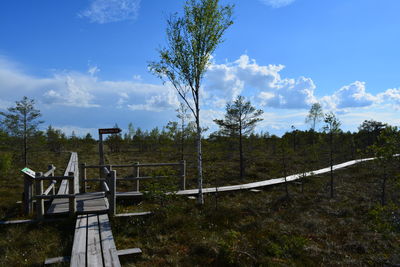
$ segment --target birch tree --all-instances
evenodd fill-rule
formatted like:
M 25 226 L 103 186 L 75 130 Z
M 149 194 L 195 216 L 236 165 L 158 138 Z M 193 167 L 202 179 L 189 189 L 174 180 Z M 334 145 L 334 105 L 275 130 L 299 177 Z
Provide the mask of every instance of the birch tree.
M 330 159 L 330 195 L 332 199 L 334 195 L 334 185 L 333 170 L 334 158 L 333 160 L 334 148 L 334 136 L 338 133 L 340 132 L 340 127 L 341 123 L 340 122 L 334 114 L 334 113 L 331 112 L 326 114 L 325 115 L 324 119 L 325 125 L 323 128 L 325 132 L 329 135 Z
M 312 130 L 315 131 L 315 128 L 318 122 L 320 122 L 324 117 L 324 113 L 323 113 L 321 105 L 318 103 L 313 103 L 311 107 L 309 113 L 306 118 L 305 122 L 310 124 Z
M 222 37 L 226 31 L 233 22 L 232 17 L 233 5 L 220 6 L 218 0 L 187 0 L 184 7 L 184 13 L 181 18 L 176 14 L 172 15 L 167 21 L 167 46 L 159 51 L 160 60 L 149 64 L 149 69 L 165 82 L 169 81 L 192 113 L 196 123 L 197 172 L 198 190 L 198 204 L 204 204 L 202 189 L 203 180 L 202 171 L 202 154 L 201 139 L 202 129 L 200 125 L 200 91 L 202 82 L 208 66 L 210 62 L 210 57 L 217 47 L 223 40 Z

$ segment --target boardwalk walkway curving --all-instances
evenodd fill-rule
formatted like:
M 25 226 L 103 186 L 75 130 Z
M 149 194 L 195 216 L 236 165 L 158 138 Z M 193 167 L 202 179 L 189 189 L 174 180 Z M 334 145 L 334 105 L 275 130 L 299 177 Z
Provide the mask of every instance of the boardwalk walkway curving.
M 210 193 L 232 191 L 245 190 L 257 188 L 283 183 L 285 182 L 285 177 L 280 177 L 282 178 L 278 178 L 249 183 L 236 185 L 216 187 L 207 188 L 203 188 L 203 193 Z M 303 177 L 303 175 L 307 177 L 315 175 L 322 174 L 330 172 L 330 167 L 325 168 L 309 172 L 291 175 L 286 177 L 287 182 L 293 181 L 299 179 Z M 357 164 L 363 162 L 372 160 L 375 158 L 367 158 L 361 159 L 353 160 L 339 164 L 333 166 L 333 170 L 336 170 Z M 178 195 L 194 195 L 198 194 L 199 189 L 191 189 L 189 190 L 183 190 L 175 192 Z

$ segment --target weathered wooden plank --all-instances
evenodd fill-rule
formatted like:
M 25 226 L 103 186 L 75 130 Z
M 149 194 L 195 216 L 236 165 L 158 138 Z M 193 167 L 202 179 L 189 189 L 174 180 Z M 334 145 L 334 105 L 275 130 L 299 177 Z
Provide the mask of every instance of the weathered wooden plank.
M 108 202 L 105 196 L 104 192 L 89 192 L 91 193 L 76 194 L 76 211 L 78 214 L 89 213 L 91 212 L 96 213 L 100 212 L 101 213 L 107 212 L 109 208 Z M 47 213 L 49 215 L 59 214 L 64 213 L 68 213 L 69 209 L 69 203 L 68 199 L 60 199 L 56 203 L 51 205 Z
M 66 199 L 71 198 L 75 196 L 74 194 L 60 194 L 56 195 L 38 195 L 34 197 L 37 199 Z
M 71 255 L 71 261 L 70 266 L 76 267 L 81 266 L 86 266 L 86 258 L 87 236 L 87 226 L 88 220 L 87 215 L 78 215 L 76 223 L 75 232 L 73 244 Z
M 63 256 L 61 257 L 49 258 L 45 260 L 44 265 L 49 265 L 57 263 L 70 262 L 71 258 L 68 256 Z
M 142 250 L 139 248 L 129 248 L 131 249 L 118 250 L 117 253 L 118 256 L 123 256 L 133 254 L 138 254 L 142 253 Z
M 118 256 L 117 251 L 112 233 L 108 215 L 104 214 L 105 215 L 98 215 L 99 220 L 100 232 L 102 247 L 103 252 L 104 266 L 121 266 Z
M 56 218 L 52 219 L 34 219 L 18 220 L 0 221 L 0 225 L 11 224 L 16 224 L 29 223 L 46 222 L 50 222 L 64 220 L 61 218 Z
M 127 192 L 116 192 L 116 197 L 139 197 L 143 196 L 143 193 L 136 191 L 129 191 Z
M 100 241 L 99 229 L 98 216 L 93 214 L 89 214 L 87 218 L 88 218 L 87 225 L 87 248 L 86 252 L 87 258 L 87 263 L 86 261 L 87 266 L 92 266 L 94 267 L 103 266 L 102 251 Z
M 131 177 L 117 178 L 117 180 L 125 180 L 129 181 L 130 180 L 134 181 L 138 180 L 155 179 L 159 179 L 171 177 L 178 176 L 176 175 L 173 175 L 169 176 L 149 176 L 135 177 Z
M 48 210 L 47 209 L 47 214 L 56 214 L 65 213 L 69 211 L 65 209 L 65 205 L 69 203 L 69 199 L 55 199 L 51 204 Z M 76 168 L 77 170 L 77 163 L 78 165 L 77 159 L 78 161 L 77 153 L 75 152 L 71 152 L 70 160 L 69 161 L 66 170 L 65 168 L 64 176 L 68 176 L 68 173 L 72 171 L 75 177 L 78 177 L 76 172 L 74 172 Z M 57 195 L 65 195 L 69 193 L 69 191 L 68 180 L 64 179 L 60 183 L 59 189 L 57 193 Z M 74 191 L 77 193 L 80 191 Z M 78 179 L 73 179 L 76 180 Z
M 152 213 L 150 212 L 137 212 L 133 213 L 128 213 L 116 214 L 115 217 L 123 217 L 138 216 L 142 216 L 149 215 Z
M 55 188 L 56 181 L 54 180 L 53 180 L 48 187 L 44 192 L 43 195 L 47 195 L 49 194 L 51 190 Z

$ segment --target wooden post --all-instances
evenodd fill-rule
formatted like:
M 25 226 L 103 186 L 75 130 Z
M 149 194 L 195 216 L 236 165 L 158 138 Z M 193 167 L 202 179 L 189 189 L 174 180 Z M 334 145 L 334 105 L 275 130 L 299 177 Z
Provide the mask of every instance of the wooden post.
M 23 196 L 24 210 L 25 215 L 27 215 L 32 214 L 33 210 L 33 178 L 26 174 L 24 176 L 24 192 Z
M 138 178 L 139 176 L 140 178 L 140 170 L 138 164 L 139 166 L 139 162 L 135 162 L 137 163 L 134 163 L 134 174 L 133 172 L 134 177 Z M 136 180 L 135 184 L 134 182 L 134 191 L 137 191 L 138 192 L 140 187 L 140 183 L 139 180 Z
M 73 180 L 69 179 L 68 178 L 68 182 L 69 194 L 73 195 L 73 196 L 69 198 L 69 206 L 70 216 L 72 216 L 75 214 L 76 210 L 76 205 L 75 192 L 75 188 Z M 68 176 L 71 177 L 71 176 L 74 177 L 74 172 L 68 172 Z
M 109 179 L 109 183 L 108 185 L 110 190 L 109 199 L 109 211 L 110 215 L 114 216 L 116 213 L 116 172 L 117 171 L 113 170 L 110 172 Z
M 99 165 L 104 165 L 104 153 L 103 140 L 103 136 L 99 131 Z M 103 172 L 104 173 L 102 168 L 100 166 L 99 173 L 100 178 L 104 178 Z
M 181 190 L 185 190 L 186 178 L 186 162 L 185 160 L 181 160 L 180 163 L 181 163 L 180 168 L 181 185 Z
M 43 195 L 43 180 L 42 180 L 39 178 L 43 176 L 43 173 L 41 172 L 37 172 L 35 175 L 35 195 L 39 195 L 39 196 Z M 36 199 L 36 208 L 37 218 L 39 219 L 43 218 L 44 214 L 44 199 Z
M 53 168 L 53 170 L 50 175 L 48 176 L 54 176 L 54 171 L 53 167 L 54 169 L 54 165 L 53 164 L 49 164 L 51 165 L 48 165 L 48 170 L 52 170 Z M 52 189 L 52 194 L 55 195 L 55 184 Z M 54 181 L 55 180 L 51 181 L 54 182 Z
M 81 183 L 83 186 L 83 193 L 86 193 L 87 183 L 86 178 L 87 180 L 86 175 L 86 163 L 81 163 L 80 166 L 80 177 Z

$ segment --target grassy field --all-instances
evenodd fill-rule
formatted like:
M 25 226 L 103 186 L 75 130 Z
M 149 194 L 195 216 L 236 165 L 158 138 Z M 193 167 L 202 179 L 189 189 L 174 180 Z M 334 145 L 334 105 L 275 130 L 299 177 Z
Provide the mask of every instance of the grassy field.
M 124 266 L 212 266 L 325 265 L 391 265 L 400 264 L 400 214 L 398 206 L 399 188 L 394 179 L 388 185 L 389 205 L 383 208 L 379 205 L 379 178 L 372 172 L 374 164 L 370 162 L 335 172 L 336 195 L 332 200 L 329 196 L 329 175 L 309 178 L 304 184 L 303 193 L 300 185 L 293 184 L 289 185 L 290 198 L 286 197 L 284 185 L 265 188 L 260 192 L 246 191 L 206 195 L 204 207 L 197 207 L 194 200 L 184 197 L 165 197 L 159 192 L 179 185 L 179 180 L 173 178 L 169 181 L 144 183 L 143 188 L 153 191 L 141 200 L 119 200 L 117 209 L 119 213 L 137 211 L 153 211 L 152 215 L 139 218 L 112 218 L 112 229 L 118 249 L 140 247 L 143 251 L 142 256 L 129 256 L 121 260 Z M 0 266 L 41 265 L 46 258 L 69 255 L 72 248 L 74 219 L 69 218 L 61 221 L 19 225 L 0 225 Z M 0 218 L 5 219 L 22 218 L 20 204 L 15 203 L 22 197 L 22 177 L 16 169 L 0 179 Z M 241 182 L 236 176 L 235 161 L 220 160 L 212 151 L 205 155 L 205 172 L 206 186 L 230 184 Z M 176 162 L 176 156 L 168 153 L 138 153 L 133 150 L 119 153 L 107 154 L 107 160 L 110 164 L 136 162 Z M 55 164 L 60 175 L 69 158 L 69 153 L 53 154 L 43 152 L 35 155 L 36 162 L 31 169 L 44 171 L 49 163 Z M 249 167 L 250 178 L 242 182 L 272 178 L 280 173 L 268 160 L 260 158 L 260 162 Z M 96 151 L 92 150 L 79 151 L 79 162 L 97 164 Z M 189 187 L 194 185 L 194 159 L 189 157 L 188 162 Z M 119 185 L 118 190 L 130 190 L 132 185 L 126 183 Z M 148 170 L 148 173 L 167 173 L 173 171 L 163 170 Z M 131 170 L 118 170 L 118 176 L 128 175 Z M 291 173 L 297 171 L 292 167 Z M 88 174 L 95 176 L 95 172 Z

